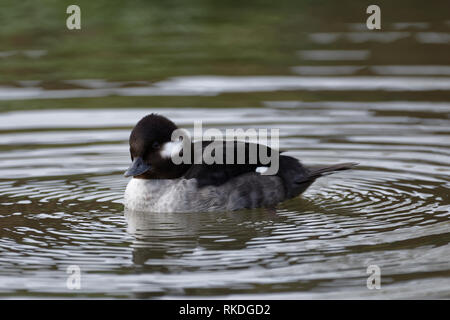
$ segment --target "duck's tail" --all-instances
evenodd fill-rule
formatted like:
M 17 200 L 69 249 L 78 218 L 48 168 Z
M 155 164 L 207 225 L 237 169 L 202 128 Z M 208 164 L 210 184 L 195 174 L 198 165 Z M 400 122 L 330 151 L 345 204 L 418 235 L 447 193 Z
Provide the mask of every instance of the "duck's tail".
M 281 177 L 285 187 L 286 194 L 286 198 L 292 198 L 302 193 L 319 177 L 338 171 L 351 169 L 358 164 L 351 162 L 347 163 L 343 163 L 322 167 L 305 167 L 295 158 L 288 156 L 280 156 L 280 168 L 278 175 Z
M 309 178 L 311 179 L 315 179 L 319 177 L 339 171 L 351 169 L 357 165 L 359 164 L 354 162 L 349 162 L 347 163 L 342 163 L 324 167 L 310 168 L 309 169 Z

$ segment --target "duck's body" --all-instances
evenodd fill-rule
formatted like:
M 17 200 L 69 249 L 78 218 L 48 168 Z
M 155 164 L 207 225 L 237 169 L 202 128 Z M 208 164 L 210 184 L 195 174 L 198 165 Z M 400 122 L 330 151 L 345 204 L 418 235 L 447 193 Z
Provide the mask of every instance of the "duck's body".
M 210 185 L 198 188 L 196 179 L 187 179 L 183 178 L 175 179 L 158 179 L 154 180 L 140 179 L 133 178 L 128 184 L 125 193 L 125 205 L 128 209 L 136 211 L 167 212 L 201 212 L 224 211 L 232 211 L 245 208 L 272 207 L 285 199 L 285 195 L 280 177 L 274 176 L 262 176 L 257 173 L 248 173 L 237 177 L 219 186 Z
M 303 192 L 318 178 L 325 174 L 352 168 L 355 164 L 347 163 L 318 168 L 306 168 L 295 158 L 284 155 L 279 155 L 278 151 L 270 150 L 277 153 L 279 168 L 275 175 L 264 175 L 266 168 L 259 162 L 252 164 L 175 164 L 168 154 L 166 146 L 172 146 L 171 134 L 177 127 L 169 120 L 161 116 L 153 114 L 143 118 L 135 127 L 130 137 L 130 151 L 133 162 L 132 166 L 126 171 L 126 176 L 133 176 L 125 191 L 125 205 L 127 209 L 135 211 L 166 212 L 197 212 L 230 211 L 248 208 L 273 207 L 283 201 L 297 196 Z M 248 151 L 248 144 L 244 144 L 244 148 Z M 224 148 L 224 158 L 228 149 Z M 204 149 L 209 143 L 203 143 Z

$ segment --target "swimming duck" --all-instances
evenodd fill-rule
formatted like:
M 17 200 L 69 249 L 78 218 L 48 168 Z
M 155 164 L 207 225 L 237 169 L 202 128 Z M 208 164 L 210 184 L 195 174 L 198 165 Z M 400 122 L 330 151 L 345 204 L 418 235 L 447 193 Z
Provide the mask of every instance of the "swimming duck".
M 195 162 L 195 153 L 187 158 L 191 160 L 176 164 L 173 160 L 173 155 L 183 156 L 182 141 L 173 141 L 172 136 L 177 127 L 172 121 L 162 115 L 150 114 L 141 119 L 132 130 L 129 140 L 132 164 L 125 173 L 126 178 L 132 176 L 125 190 L 125 206 L 128 210 L 158 212 L 199 212 L 228 211 L 264 207 L 274 207 L 279 203 L 298 196 L 306 190 L 317 178 L 337 171 L 351 169 L 356 163 L 344 163 L 328 166 L 307 168 L 296 158 L 282 154 L 277 150 L 256 143 L 256 151 L 264 147 L 270 156 L 278 156 L 278 171 L 271 175 L 264 174 L 269 167 L 257 157 L 256 161 L 249 161 L 252 143 L 235 141 L 228 143 L 224 141 L 216 141 L 223 149 L 223 159 L 231 152 L 235 161 L 240 148 L 244 151 L 246 161 L 230 163 L 226 161 L 209 164 L 204 161 Z M 193 149 L 203 151 L 211 145 L 212 141 L 201 141 L 195 142 L 183 141 L 191 145 Z

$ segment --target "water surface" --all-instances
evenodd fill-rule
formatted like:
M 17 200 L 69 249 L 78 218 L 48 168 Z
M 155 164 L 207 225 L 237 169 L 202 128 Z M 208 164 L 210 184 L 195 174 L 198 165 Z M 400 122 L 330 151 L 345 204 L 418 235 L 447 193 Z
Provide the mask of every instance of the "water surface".
M 43 296 L 144 297 L 206 296 L 269 297 L 382 297 L 449 297 L 449 229 L 448 175 L 449 157 L 448 120 L 442 117 L 450 108 L 448 104 L 412 104 L 412 111 L 405 111 L 401 104 L 341 102 L 318 103 L 282 102 L 271 101 L 262 109 L 153 109 L 191 129 L 194 119 L 203 119 L 209 128 L 260 127 L 281 129 L 281 146 L 308 164 L 325 164 L 344 161 L 358 161 L 361 165 L 354 170 L 319 179 L 302 197 L 285 202 L 275 210 L 247 210 L 236 212 L 183 214 L 163 214 L 124 212 L 122 199 L 127 180 L 121 175 L 129 162 L 127 141 L 130 127 L 150 109 L 98 110 L 29 111 L 5 113 L 0 116 L 1 166 L 0 193 L 1 197 L 0 290 L 3 296 Z M 382 273 L 382 291 L 371 291 L 366 288 L 366 267 L 375 264 L 381 267 Z M 66 267 L 77 264 L 82 269 L 82 288 L 77 292 L 66 288 Z M 416 117 L 416 112 L 425 113 L 427 117 Z
M 80 34 L 80 39 L 61 35 L 54 18 L 41 26 L 41 33 L 18 28 L 13 20 L 0 33 L 0 139 L 0 296 L 4 298 L 203 298 L 269 298 L 284 299 L 313 298 L 450 298 L 450 204 L 449 200 L 450 130 L 450 22 L 417 4 L 408 8 L 421 14 L 405 16 L 409 11 L 395 6 L 395 21 L 383 20 L 383 32 L 368 32 L 358 16 L 361 8 L 348 14 L 325 0 L 324 17 L 303 2 L 295 1 L 301 8 L 263 6 L 228 9 L 193 5 L 177 17 L 173 8 L 152 4 L 152 10 L 120 9 L 116 24 L 127 28 L 103 29 L 99 21 L 109 15 L 114 16 L 114 6 L 86 23 L 86 30 L 98 30 Z M 303 196 L 283 203 L 273 210 L 264 209 L 214 213 L 166 214 L 126 212 L 123 207 L 123 193 L 128 180 L 122 176 L 130 161 L 127 141 L 131 128 L 143 116 L 154 111 L 191 130 L 195 120 L 203 120 L 203 128 L 271 128 L 280 129 L 280 147 L 310 166 L 353 161 L 361 164 L 353 170 L 318 179 Z M 370 264 L 381 269 L 381 289 L 369 290 L 366 284 Z M 67 268 L 75 265 L 81 269 L 81 289 L 69 290 Z M 44 36 L 53 29 L 53 38 Z M 52 15 L 50 8 L 41 15 Z M 103 36 L 108 29 L 111 37 Z

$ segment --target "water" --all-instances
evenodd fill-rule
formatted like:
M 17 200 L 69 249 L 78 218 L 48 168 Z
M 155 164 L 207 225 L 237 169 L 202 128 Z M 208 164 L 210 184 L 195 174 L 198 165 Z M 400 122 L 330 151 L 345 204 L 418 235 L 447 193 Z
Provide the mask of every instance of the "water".
M 196 74 L 163 77 L 154 81 L 135 79 L 116 81 L 100 78 L 59 79 L 51 85 L 38 77 L 25 77 L 11 84 L 2 83 L 0 91 L 0 174 L 0 297 L 31 298 L 41 297 L 150 298 L 270 298 L 283 299 L 318 298 L 450 298 L 450 208 L 449 195 L 450 133 L 449 22 L 430 20 L 384 23 L 385 33 L 369 33 L 359 23 L 339 23 L 337 28 L 319 28 L 303 33 L 297 49 L 286 46 L 291 64 L 277 73 L 272 67 L 281 61 L 252 61 L 258 68 L 236 74 L 222 73 L 199 66 Z M 122 174 L 130 163 L 127 141 L 131 128 L 143 116 L 151 112 L 164 114 L 181 126 L 192 129 L 194 120 L 203 120 L 203 128 L 280 128 L 280 146 L 307 165 L 358 162 L 357 168 L 320 179 L 301 197 L 284 202 L 274 210 L 261 209 L 214 213 L 164 214 L 126 212 L 123 207 L 123 192 L 128 181 Z M 0 53 L 1 59 L 31 59 L 49 63 L 54 50 L 6 49 Z M 369 290 L 366 285 L 368 265 L 377 265 L 381 270 L 381 290 Z M 77 265 L 81 271 L 81 289 L 70 290 L 67 286 L 67 267 Z M 187 61 L 200 52 L 188 50 L 178 54 Z M 167 44 L 177 45 L 177 39 L 168 39 Z
M 121 203 L 127 180 L 121 175 L 129 162 L 127 140 L 130 128 L 136 120 L 150 111 L 140 109 L 114 110 L 95 110 L 29 111 L 5 113 L 0 116 L 2 152 L 0 193 L 1 197 L 0 290 L 3 296 L 30 296 L 157 297 L 193 296 L 282 297 L 449 297 L 449 231 L 448 172 L 449 158 L 448 121 L 443 116 L 450 108 L 448 104 L 412 103 L 412 112 L 405 111 L 401 103 L 286 103 L 268 102 L 264 110 L 246 109 L 231 110 L 223 109 L 154 109 L 191 129 L 194 119 L 204 119 L 209 128 L 257 127 L 280 128 L 281 146 L 308 164 L 324 164 L 345 161 L 358 161 L 360 165 L 357 169 L 320 179 L 300 198 L 283 203 L 276 211 L 258 210 L 211 214 L 141 214 L 124 211 Z M 366 288 L 366 267 L 373 264 L 380 266 L 383 278 L 381 291 L 373 292 Z M 82 289 L 77 292 L 66 289 L 66 267 L 77 264 L 82 269 Z M 426 113 L 427 117 L 415 117 L 417 112 Z M 403 116 L 397 116 L 398 109 L 402 110 Z

